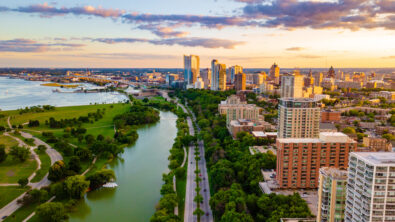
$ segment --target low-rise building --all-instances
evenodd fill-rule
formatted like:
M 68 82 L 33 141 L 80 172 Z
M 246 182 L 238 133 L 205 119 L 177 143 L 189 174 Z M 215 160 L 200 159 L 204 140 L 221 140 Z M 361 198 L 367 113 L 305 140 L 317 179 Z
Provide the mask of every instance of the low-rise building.
M 392 147 L 392 145 L 391 144 L 387 142 L 387 140 L 383 138 L 371 137 L 364 137 L 363 139 L 363 143 L 365 147 L 369 147 L 369 151 L 372 152 L 381 152 L 379 151 L 390 152 Z
M 239 119 L 235 120 L 231 120 L 229 124 L 228 129 L 233 138 L 237 138 L 236 137 L 239 132 L 247 132 L 252 134 L 253 131 L 261 131 L 272 130 L 272 125 L 262 120 L 260 121 L 254 121 L 243 119 Z
M 340 122 L 341 118 L 341 113 L 340 111 L 328 110 L 325 110 L 321 111 L 321 122 L 324 123 L 336 123 Z

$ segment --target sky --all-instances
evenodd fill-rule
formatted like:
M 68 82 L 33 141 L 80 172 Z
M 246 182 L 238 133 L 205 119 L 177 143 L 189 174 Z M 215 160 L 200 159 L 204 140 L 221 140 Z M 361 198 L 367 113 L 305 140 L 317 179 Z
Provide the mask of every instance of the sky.
M 183 55 L 199 55 L 201 68 L 209 67 L 211 59 L 217 59 L 228 66 L 240 65 L 246 68 L 269 68 L 274 62 L 285 68 L 324 68 L 332 65 L 336 68 L 358 68 L 395 67 L 395 0 L 159 0 L 67 0 L 59 1 L 18 0 L 18 1 L 0 1 L 0 67 L 106 68 L 183 68 Z

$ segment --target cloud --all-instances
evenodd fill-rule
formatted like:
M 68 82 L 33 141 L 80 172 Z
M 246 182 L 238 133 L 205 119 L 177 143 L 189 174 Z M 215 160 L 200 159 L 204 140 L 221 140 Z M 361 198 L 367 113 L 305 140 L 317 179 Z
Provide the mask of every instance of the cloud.
M 37 52 L 58 51 L 68 51 L 83 47 L 84 46 L 83 44 L 63 43 L 40 43 L 36 41 L 27 39 L 13 39 L 11 40 L 0 40 L 0 52 Z
M 169 59 L 174 59 L 179 58 L 179 56 L 171 55 L 165 54 L 167 55 L 155 54 L 134 53 L 87 53 L 83 54 L 74 55 L 66 54 L 59 54 L 55 56 L 68 57 L 76 57 L 87 58 L 102 59 L 117 60 L 121 59 L 130 60 L 141 60 L 152 59 L 156 60 Z
M 381 57 L 381 59 L 395 59 L 395 56 L 388 56 L 386 57 Z
M 323 56 L 316 55 L 302 54 L 300 55 L 296 55 L 297 58 L 310 59 L 316 59 L 323 58 Z
M 291 48 L 286 48 L 286 51 L 301 51 L 306 49 L 302 47 L 289 47 Z
M 66 14 L 83 15 L 90 15 L 102 17 L 110 17 L 117 18 L 126 12 L 125 11 L 116 9 L 104 9 L 100 7 L 96 8 L 92 6 L 74 7 L 68 8 L 64 7 L 58 8 L 51 6 L 46 3 L 42 4 L 38 4 L 24 7 L 19 7 L 11 11 L 26 13 L 37 13 L 44 17 L 62 16 Z
M 188 38 L 179 38 L 159 39 L 153 40 L 149 39 L 135 38 L 102 38 L 90 39 L 95 42 L 99 42 L 108 44 L 123 43 L 132 43 L 141 42 L 148 43 L 156 45 L 178 45 L 190 47 L 218 48 L 232 49 L 238 45 L 245 43 L 243 42 L 235 41 L 222 39 L 210 38 L 205 38 L 192 37 Z
M 158 36 L 162 38 L 180 37 L 184 37 L 188 35 L 190 33 L 181 31 L 175 31 L 173 28 L 169 27 L 163 27 L 156 25 L 147 24 L 145 25 L 141 25 L 137 27 L 138 29 L 143 30 L 147 30 Z
M 253 19 L 261 21 L 260 26 L 265 27 L 282 27 L 287 29 L 302 28 L 324 29 L 329 28 L 343 28 L 353 30 L 357 30 L 361 28 L 369 29 L 378 28 L 395 29 L 395 23 L 387 13 L 395 13 L 395 1 L 389 0 L 380 0 L 376 1 L 366 0 L 349 0 L 327 1 L 308 1 L 286 0 L 274 0 L 270 2 L 266 1 L 261 2 L 257 0 L 249 3 L 243 8 L 244 16 Z

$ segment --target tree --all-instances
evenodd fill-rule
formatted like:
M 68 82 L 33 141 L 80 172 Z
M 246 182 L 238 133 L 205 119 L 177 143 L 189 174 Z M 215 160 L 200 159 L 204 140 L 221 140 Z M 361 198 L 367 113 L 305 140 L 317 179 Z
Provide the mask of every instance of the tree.
M 48 222 L 59 222 L 64 221 L 68 218 L 65 211 L 63 204 L 58 202 L 49 202 L 47 203 L 41 204 L 38 208 L 37 206 L 36 212 L 41 221 Z
M 356 134 L 356 132 L 355 128 L 351 127 L 347 127 L 343 129 L 343 133 L 348 134 Z
M 49 170 L 48 179 L 55 182 L 60 180 L 64 178 L 66 173 L 67 168 L 66 167 L 65 163 L 61 160 L 59 160 L 52 165 Z
M 93 174 L 87 177 L 87 181 L 88 179 L 90 182 L 90 188 L 93 190 L 98 188 L 104 184 L 110 181 L 115 179 L 115 174 L 113 170 L 109 169 L 104 169 L 97 171 Z
M 91 159 L 92 155 L 92 153 L 88 148 L 82 147 L 80 147 L 76 149 L 76 154 L 80 159 L 81 160 L 86 161 L 90 159 Z
M 193 213 L 195 216 L 196 214 L 199 222 L 200 220 L 200 218 L 203 214 L 204 216 L 204 212 L 205 211 L 201 210 L 201 208 L 196 208 L 196 209 Z
M 10 155 L 15 159 L 19 159 L 22 162 L 26 161 L 28 159 L 30 152 L 30 150 L 28 148 L 16 146 L 12 146 L 14 147 L 11 147 L 9 154 Z
M 46 151 L 47 147 L 44 145 L 39 145 L 37 148 L 38 151 L 43 153 L 44 152 Z
M 164 209 L 168 210 L 168 212 L 174 211 L 175 206 L 177 206 L 178 202 L 177 195 L 173 193 L 171 194 L 167 194 L 162 197 L 159 202 L 159 207 L 160 209 Z
M 252 222 L 254 221 L 251 215 L 248 214 L 244 212 L 239 213 L 234 210 L 230 210 L 232 211 L 227 211 L 221 218 L 221 222 Z
M 384 138 L 389 142 L 393 141 L 394 139 L 395 141 L 395 136 L 394 136 L 391 134 L 387 134 L 389 133 L 382 135 L 382 138 Z
M 80 158 L 77 156 L 72 156 L 69 161 L 68 165 L 68 169 L 74 171 L 75 173 L 79 173 L 81 171 L 82 167 L 81 168 Z
M 5 146 L 4 144 L 0 144 L 0 163 L 6 160 L 7 156 L 7 153 L 5 151 Z
M 25 206 L 34 203 L 41 203 L 47 200 L 48 198 L 48 193 L 47 191 L 43 189 L 39 190 L 38 189 L 34 189 L 30 191 L 29 191 L 24 195 L 22 199 L 18 200 L 18 203 L 23 205 Z
M 85 181 L 85 176 L 77 175 L 75 176 L 71 176 L 67 178 L 64 182 L 64 184 L 66 191 L 68 194 L 69 198 L 75 199 L 79 199 L 83 198 L 84 195 L 89 187 L 90 182 L 86 180 Z
M 27 185 L 29 181 L 28 178 L 20 178 L 18 181 L 18 183 L 22 188 L 26 186 Z

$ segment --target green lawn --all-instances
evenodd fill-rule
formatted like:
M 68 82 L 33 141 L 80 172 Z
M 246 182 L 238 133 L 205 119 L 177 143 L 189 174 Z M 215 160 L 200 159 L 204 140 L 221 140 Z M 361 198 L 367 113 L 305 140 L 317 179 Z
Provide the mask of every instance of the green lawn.
M 29 189 L 28 187 L 24 188 L 22 188 L 18 186 L 14 186 L 2 187 L 0 185 L 0 209 L 16 198 Z
M 29 205 L 20 207 L 19 209 L 12 214 L 7 217 L 4 221 L 5 222 L 20 222 L 27 218 L 31 213 L 35 211 L 36 207 L 37 207 L 41 204 L 39 203 L 35 203 Z
M 10 148 L 10 147 L 18 145 L 18 142 L 14 139 L 11 137 L 3 135 L 0 135 L 0 144 L 3 144 L 7 147 L 5 148 Z
M 19 160 L 13 160 L 9 155 L 6 160 L 4 162 L 0 163 L 0 183 L 17 183 L 17 181 L 21 178 L 26 178 L 30 176 L 36 169 L 37 167 L 37 163 L 34 159 L 30 159 L 30 158 L 24 162 L 20 162 Z
M 40 152 L 37 150 L 34 151 L 38 154 L 38 155 L 41 161 L 41 166 L 40 170 L 37 171 L 35 177 L 30 181 L 33 182 L 39 182 L 46 174 L 48 172 L 51 165 L 51 161 L 49 156 L 48 156 L 46 152 Z

